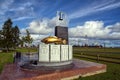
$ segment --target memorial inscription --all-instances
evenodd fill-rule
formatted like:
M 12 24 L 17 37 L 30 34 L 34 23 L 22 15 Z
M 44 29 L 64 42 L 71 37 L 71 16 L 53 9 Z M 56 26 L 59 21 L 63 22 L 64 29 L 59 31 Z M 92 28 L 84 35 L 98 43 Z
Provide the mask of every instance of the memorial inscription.
M 61 45 L 61 61 L 65 61 L 68 60 L 68 53 L 69 55 L 68 49 L 68 45 Z
M 41 45 L 39 46 L 40 50 L 40 51 L 39 54 L 40 52 L 39 57 L 39 61 L 41 61 L 48 62 L 49 60 L 49 45 L 48 45 L 44 44 L 46 45 Z M 44 56 L 46 57 L 43 57 Z
M 72 51 L 73 53 L 73 49 L 71 45 L 69 45 L 69 53 L 68 57 L 69 55 L 69 60 L 72 60 L 73 56 Z
M 50 59 L 51 57 L 50 61 L 52 62 L 56 61 L 60 61 L 60 45 L 51 45 L 50 49 L 51 47 L 51 53 L 50 51 L 51 55 L 49 56 L 51 56 Z

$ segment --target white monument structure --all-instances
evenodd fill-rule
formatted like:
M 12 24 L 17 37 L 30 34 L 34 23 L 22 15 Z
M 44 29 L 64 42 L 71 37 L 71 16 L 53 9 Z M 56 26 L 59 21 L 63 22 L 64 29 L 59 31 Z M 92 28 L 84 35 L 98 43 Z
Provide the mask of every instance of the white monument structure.
M 73 53 L 72 49 L 72 45 L 69 45 L 68 42 L 68 27 L 64 27 L 60 25 L 55 29 L 55 36 L 50 36 L 46 38 L 44 38 L 41 42 L 45 43 L 43 44 L 39 44 L 39 55 L 38 59 L 39 59 L 38 61 L 40 66 L 57 66 L 70 64 L 72 63 Z M 60 14 L 58 19 L 62 22 L 64 19 L 62 17 L 63 13 L 60 12 L 59 14 Z M 58 15 L 58 12 L 57 13 Z
M 39 61 L 41 66 L 55 66 L 64 65 L 72 63 L 72 46 L 70 45 L 60 45 L 46 44 L 40 44 L 39 47 Z

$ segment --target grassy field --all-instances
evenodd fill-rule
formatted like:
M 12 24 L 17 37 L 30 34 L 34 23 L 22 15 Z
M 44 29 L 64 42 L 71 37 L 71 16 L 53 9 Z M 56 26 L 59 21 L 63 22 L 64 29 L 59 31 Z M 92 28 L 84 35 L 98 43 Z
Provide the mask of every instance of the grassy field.
M 0 74 L 3 68 L 6 63 L 12 63 L 13 61 L 13 52 L 8 52 L 10 53 L 0 53 Z
M 117 64 L 113 62 L 106 61 L 107 58 L 107 60 L 111 60 L 115 61 L 114 60 L 119 62 L 120 60 L 120 48 L 79 48 L 75 47 L 74 49 L 73 47 L 74 57 L 75 58 L 91 61 L 96 62 L 97 62 L 97 56 L 99 53 L 99 59 L 106 59 L 103 61 L 104 60 L 99 60 L 99 63 L 102 63 L 107 65 L 107 72 L 105 73 L 100 74 L 92 76 L 81 78 L 75 80 L 120 80 L 120 64 L 117 63 Z M 0 53 L 0 72 L 1 72 L 5 64 L 10 63 L 14 62 L 13 61 L 13 54 L 15 51 L 12 52 L 6 53 Z M 28 48 L 18 48 L 16 51 L 21 52 L 29 52 L 27 51 L 33 52 L 37 52 L 37 49 L 35 48 L 30 48 L 28 51 Z M 87 56 L 88 57 L 83 57 L 83 56 Z
M 112 63 L 100 61 L 99 63 L 106 64 L 107 66 L 107 72 L 95 75 L 86 77 L 81 77 L 77 79 L 74 80 L 120 80 L 120 64 Z M 79 59 L 91 61 L 96 62 L 98 61 L 84 58 L 77 58 Z
M 88 51 L 93 52 L 110 52 L 114 53 L 112 52 L 117 53 L 117 52 L 120 53 L 120 48 L 96 48 L 92 47 L 94 48 L 90 47 L 92 48 L 88 47 L 90 48 L 86 47 L 74 47 L 75 52 L 77 50 L 85 51 L 88 52 Z
M 119 63 L 120 63 L 120 48 L 79 48 L 75 47 L 73 50 L 75 56 L 84 57 L 88 58 L 86 57 L 93 59 L 97 59 L 95 58 L 99 57 L 99 59 L 104 61 L 105 60 L 111 61 L 109 60 L 114 61 L 115 61 Z
M 92 76 L 81 78 L 75 80 L 120 80 L 120 64 L 118 63 L 116 64 L 115 62 L 120 62 L 120 48 L 104 48 L 106 49 L 102 48 L 78 48 L 76 47 L 73 49 L 74 53 L 74 57 L 79 59 L 91 61 L 96 62 L 98 62 L 97 57 L 97 55 L 99 55 L 99 59 L 106 59 L 104 60 L 99 60 L 99 63 L 106 64 L 107 66 L 107 72 L 105 73 L 99 74 Z M 106 60 L 110 60 L 112 62 L 110 62 Z
M 16 51 L 21 52 L 37 52 L 37 48 L 17 48 Z

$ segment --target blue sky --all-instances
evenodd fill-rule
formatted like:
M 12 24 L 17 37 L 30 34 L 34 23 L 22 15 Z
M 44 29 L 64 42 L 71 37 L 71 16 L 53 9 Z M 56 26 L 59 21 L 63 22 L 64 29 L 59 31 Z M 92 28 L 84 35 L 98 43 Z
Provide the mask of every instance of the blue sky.
M 85 34 L 86 36 L 87 34 L 88 38 L 94 38 L 105 39 L 113 45 L 118 44 L 120 39 L 120 0 L 0 0 L 0 27 L 2 28 L 3 23 L 9 18 L 11 18 L 14 24 L 12 25 L 18 25 L 22 32 L 24 32 L 25 29 L 29 29 L 32 32 L 40 33 L 40 35 L 44 35 L 53 33 L 51 25 L 54 26 L 55 19 L 56 17 L 56 13 L 57 11 L 61 11 L 65 13 L 67 16 L 68 23 L 69 29 L 70 34 L 69 34 L 71 38 L 80 37 L 84 38 Z M 115 44 L 113 44 L 113 40 L 118 40 L 117 41 L 118 43 L 115 42 Z M 46 32 L 41 32 L 45 30 L 48 29 Z M 38 30 L 33 28 L 39 28 Z M 94 25 L 91 27 L 89 26 Z M 35 35 L 33 36 L 38 36 L 36 35 Z M 100 27 L 95 27 L 98 26 Z M 92 34 L 95 33 L 97 34 Z

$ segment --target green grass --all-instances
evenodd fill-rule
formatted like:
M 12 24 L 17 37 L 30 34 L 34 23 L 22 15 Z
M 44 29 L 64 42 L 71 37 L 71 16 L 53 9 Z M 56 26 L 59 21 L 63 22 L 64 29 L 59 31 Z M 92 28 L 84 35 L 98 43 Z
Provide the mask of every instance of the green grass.
M 8 52 L 10 53 L 0 53 L 0 74 L 3 68 L 6 63 L 12 63 L 13 61 L 13 52 Z
M 81 54 L 81 53 L 85 55 L 86 55 L 90 56 L 88 55 L 93 56 L 97 56 L 98 53 L 100 57 L 113 58 L 117 59 L 115 58 L 120 59 L 120 48 L 84 48 L 74 47 L 73 50 L 73 52 L 77 54 Z
M 16 51 L 21 52 L 37 52 L 37 48 L 17 48 Z
M 106 49 L 102 48 L 82 48 L 74 47 L 73 52 L 74 50 L 74 57 L 76 58 L 90 61 L 97 62 L 97 57 L 96 57 L 99 53 L 100 59 L 105 59 L 114 61 L 114 60 L 118 62 L 119 61 L 120 63 L 120 48 L 104 48 Z M 106 62 L 106 60 L 104 61 L 99 61 L 99 63 L 106 64 L 107 66 L 107 72 L 91 76 L 87 77 L 81 77 L 77 79 L 74 80 L 120 80 L 120 64 L 118 64 L 110 62 Z M 86 56 L 84 57 L 80 57 L 82 56 Z M 82 52 L 82 55 L 81 54 Z
M 120 53 L 120 48 L 96 48 L 84 47 L 74 47 L 74 50 L 86 51 L 86 52 L 90 51 L 88 52 L 109 52 L 110 53 L 111 52 L 118 53 L 116 52 Z
M 110 58 L 99 57 L 99 60 L 97 56 L 92 56 L 84 55 L 74 54 L 75 57 L 86 58 L 95 60 L 108 62 L 116 63 L 120 64 L 120 60 L 119 59 L 115 59 L 114 57 L 114 59 Z
M 86 77 L 81 77 L 75 80 L 120 80 L 120 64 L 111 63 L 107 62 L 100 61 L 100 63 L 108 65 L 107 66 L 107 72 L 95 75 Z M 84 58 L 80 58 L 79 59 L 91 61 L 96 62 L 98 61 Z

